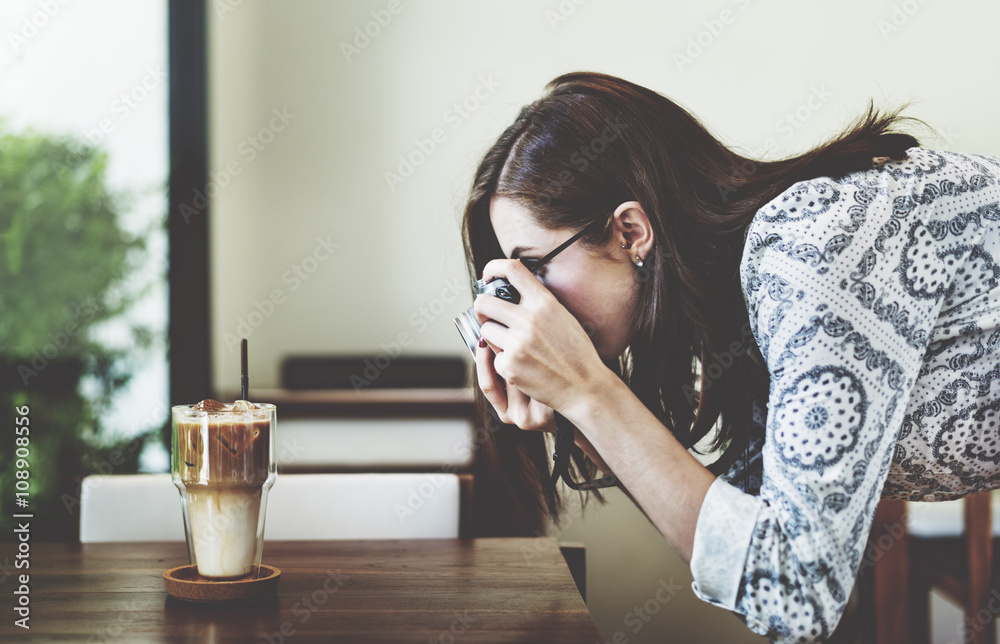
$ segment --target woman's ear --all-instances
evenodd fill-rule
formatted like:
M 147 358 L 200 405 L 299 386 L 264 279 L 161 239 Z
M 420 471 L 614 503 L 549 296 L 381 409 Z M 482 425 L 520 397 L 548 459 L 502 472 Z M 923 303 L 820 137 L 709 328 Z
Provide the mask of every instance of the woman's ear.
M 623 253 L 627 253 L 631 262 L 646 261 L 655 250 L 655 237 L 649 219 L 640 203 L 635 201 L 629 201 L 621 204 L 617 207 L 612 217 L 613 237 L 621 247 Z

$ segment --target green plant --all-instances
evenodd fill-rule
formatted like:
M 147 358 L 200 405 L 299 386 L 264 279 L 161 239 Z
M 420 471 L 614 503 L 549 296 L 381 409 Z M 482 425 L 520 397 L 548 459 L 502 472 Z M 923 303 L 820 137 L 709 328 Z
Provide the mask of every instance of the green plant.
M 114 393 L 128 381 L 134 359 L 150 346 L 154 336 L 147 328 L 123 324 L 122 315 L 142 292 L 128 284 L 132 269 L 145 252 L 144 240 L 123 230 L 118 213 L 127 205 L 122 196 L 112 194 L 106 183 L 107 154 L 68 138 L 30 132 L 0 134 L 0 392 L 0 409 L 6 426 L 13 427 L 16 407 L 30 407 L 30 510 L 34 515 L 31 540 L 55 541 L 76 540 L 78 525 L 78 490 L 81 477 L 110 468 L 117 474 L 136 470 L 142 440 L 109 437 L 100 431 L 100 420 Z M 13 431 L 3 431 L 0 456 L 0 541 L 13 539 L 11 516 L 15 511 Z M 94 331 L 115 322 L 116 346 L 97 340 Z

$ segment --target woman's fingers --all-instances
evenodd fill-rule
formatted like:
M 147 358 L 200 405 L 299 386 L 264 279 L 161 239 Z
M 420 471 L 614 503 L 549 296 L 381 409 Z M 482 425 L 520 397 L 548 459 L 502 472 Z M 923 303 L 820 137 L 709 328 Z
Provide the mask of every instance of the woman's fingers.
M 511 422 L 523 430 L 540 431 L 554 431 L 554 417 L 550 408 L 530 398 L 514 385 L 507 384 L 507 396 L 508 402 L 507 415 L 511 418 Z
M 492 348 L 488 345 L 476 347 L 477 382 L 487 400 L 493 406 L 502 422 L 515 425 L 524 430 L 554 431 L 554 417 L 550 408 L 531 399 L 517 387 L 506 383 L 497 373 L 494 367 L 496 356 Z
M 531 400 L 559 409 L 575 391 L 580 391 L 587 375 L 595 373 L 600 360 L 592 341 L 580 323 L 538 279 L 520 262 L 512 260 L 493 260 L 484 267 L 484 280 L 504 276 L 520 291 L 521 297 L 517 304 L 492 296 L 477 297 L 474 306 L 475 313 L 482 326 L 481 333 L 496 355 L 491 364 L 491 378 L 497 378 L 506 383 L 508 390 L 506 400 L 494 406 L 510 417 L 515 413 L 506 409 L 511 403 L 509 387 L 515 385 L 526 392 Z M 527 403 L 527 409 L 517 408 L 519 423 L 539 423 L 538 413 Z M 487 384 L 493 386 L 492 379 Z
M 494 319 L 488 319 L 481 323 L 480 334 L 482 339 L 486 341 L 495 354 L 501 354 L 509 344 L 511 336 L 510 328 L 498 322 Z
M 502 421 L 507 422 L 504 418 L 508 404 L 504 383 L 495 370 L 493 366 L 495 355 L 492 349 L 481 342 L 476 351 L 475 358 L 477 370 L 477 382 L 487 400 L 496 410 Z
M 473 303 L 473 307 L 480 324 L 484 324 L 489 321 L 493 320 L 505 325 L 510 323 L 514 319 L 517 314 L 517 305 L 497 297 L 489 295 L 477 295 Z

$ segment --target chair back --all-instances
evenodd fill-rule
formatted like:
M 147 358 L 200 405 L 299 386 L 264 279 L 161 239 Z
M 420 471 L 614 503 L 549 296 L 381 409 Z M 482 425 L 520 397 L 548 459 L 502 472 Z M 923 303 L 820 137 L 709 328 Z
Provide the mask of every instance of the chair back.
M 378 473 L 280 474 L 269 494 L 265 527 L 265 540 L 458 538 L 462 500 L 459 475 L 439 473 Z M 161 541 L 181 541 L 185 540 L 179 492 L 168 474 L 139 474 L 135 475 L 95 475 L 84 478 L 81 495 L 80 542 Z

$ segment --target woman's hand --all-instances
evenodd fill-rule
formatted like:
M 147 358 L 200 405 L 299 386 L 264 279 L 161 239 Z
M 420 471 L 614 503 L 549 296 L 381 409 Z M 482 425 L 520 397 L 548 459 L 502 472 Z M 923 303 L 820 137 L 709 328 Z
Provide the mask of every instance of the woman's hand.
M 523 430 L 555 432 L 554 414 L 551 408 L 530 398 L 514 385 L 505 383 L 497 374 L 494 367 L 495 353 L 490 347 L 481 345 L 477 348 L 475 357 L 476 361 L 478 383 L 485 396 L 495 409 L 501 422 L 515 425 Z
M 521 262 L 514 260 L 493 260 L 485 266 L 483 278 L 505 277 L 521 295 L 520 303 L 514 304 L 493 296 L 478 296 L 474 304 L 475 313 L 482 324 L 481 335 L 489 347 L 477 349 L 476 358 L 479 386 L 502 420 L 516 424 L 524 429 L 553 429 L 552 409 L 561 409 L 583 396 L 588 396 L 608 369 L 601 361 L 593 344 L 580 324 Z

